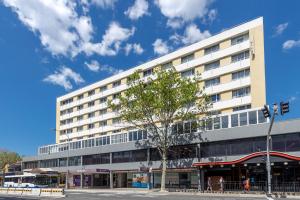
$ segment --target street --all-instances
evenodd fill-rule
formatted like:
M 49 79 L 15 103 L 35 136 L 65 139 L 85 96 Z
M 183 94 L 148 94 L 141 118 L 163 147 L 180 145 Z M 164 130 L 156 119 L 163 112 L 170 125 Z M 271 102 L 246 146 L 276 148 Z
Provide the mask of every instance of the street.
M 266 197 L 244 197 L 232 196 L 225 194 L 224 196 L 194 195 L 178 193 L 136 193 L 134 191 L 126 193 L 120 192 L 104 192 L 98 193 L 76 192 L 71 192 L 67 193 L 67 197 L 63 198 L 47 197 L 24 197 L 4 196 L 0 195 L 0 200 L 31 200 L 40 199 L 44 200 L 53 199 L 59 199 L 82 200 L 109 200 L 121 200 L 119 199 L 126 200 L 144 199 L 159 200 L 183 200 L 181 199 L 190 200 L 207 200 L 205 199 L 214 200 L 250 200 L 254 199 L 261 200 L 266 200 Z M 287 197 L 283 199 L 288 199 Z

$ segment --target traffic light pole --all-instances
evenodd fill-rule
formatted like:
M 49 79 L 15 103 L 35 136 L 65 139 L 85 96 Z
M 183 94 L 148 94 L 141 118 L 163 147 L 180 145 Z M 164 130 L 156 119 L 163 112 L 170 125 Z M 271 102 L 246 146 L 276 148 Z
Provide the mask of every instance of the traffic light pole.
M 268 190 L 267 194 L 270 195 L 271 195 L 271 170 L 270 153 L 270 148 L 271 132 L 275 117 L 276 114 L 274 110 L 274 112 L 272 116 L 268 132 L 267 137 L 267 158 L 266 163 L 267 161 L 266 165 L 267 171 L 267 182 Z

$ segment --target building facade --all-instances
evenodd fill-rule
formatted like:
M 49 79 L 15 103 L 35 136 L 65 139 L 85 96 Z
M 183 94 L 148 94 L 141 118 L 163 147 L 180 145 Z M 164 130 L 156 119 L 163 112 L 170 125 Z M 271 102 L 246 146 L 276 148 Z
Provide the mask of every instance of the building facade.
M 169 155 L 167 182 L 172 185 L 183 185 L 196 188 L 202 181 L 202 188 L 207 177 L 205 172 L 217 178 L 223 170 L 227 181 L 234 181 L 250 175 L 241 173 L 247 169 L 237 169 L 236 175 L 231 174 L 233 163 L 226 165 L 226 163 L 217 164 L 216 162 L 230 161 L 257 152 L 265 151 L 264 140 L 268 124 L 260 110 L 266 102 L 263 18 L 258 18 L 222 32 L 206 39 L 118 74 L 57 98 L 56 119 L 56 144 L 39 147 L 37 156 L 23 158 L 23 169 L 44 168 L 51 168 L 63 174 L 69 171 L 71 175 L 69 179 L 69 185 L 76 187 L 146 187 L 147 183 L 159 188 L 160 180 L 160 157 L 156 149 L 150 146 L 138 147 L 137 142 L 147 140 L 147 131 L 130 128 L 120 120 L 116 111 L 107 108 L 107 102 L 118 98 L 127 88 L 127 78 L 138 69 L 143 77 L 152 76 L 153 69 L 164 70 L 172 67 L 184 77 L 191 77 L 196 74 L 201 73 L 201 80 L 198 84 L 203 88 L 204 92 L 211 97 L 212 105 L 211 109 L 216 115 L 207 121 L 205 127 L 193 128 L 190 121 L 174 124 L 176 132 L 181 135 L 192 134 L 199 136 L 187 142 L 182 140 L 182 144 L 171 148 Z M 297 126 L 299 120 L 275 124 L 275 134 L 285 138 L 293 137 L 297 141 L 300 130 Z M 287 143 L 282 151 L 296 153 L 299 148 L 290 149 Z M 289 125 L 282 129 L 283 124 Z M 258 154 L 252 158 L 264 155 Z

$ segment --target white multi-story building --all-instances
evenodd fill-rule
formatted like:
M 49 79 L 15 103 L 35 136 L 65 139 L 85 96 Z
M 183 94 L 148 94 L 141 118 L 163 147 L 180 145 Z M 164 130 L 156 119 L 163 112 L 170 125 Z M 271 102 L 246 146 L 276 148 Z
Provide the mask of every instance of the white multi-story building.
M 137 70 L 142 70 L 144 77 L 151 75 L 154 68 L 163 69 L 169 68 L 173 66 L 183 77 L 192 76 L 196 73 L 200 73 L 202 79 L 200 83 L 203 87 L 206 94 L 211 96 L 213 104 L 213 110 L 218 111 L 221 115 L 244 109 L 253 109 L 262 107 L 266 103 L 265 86 L 264 45 L 263 26 L 263 19 L 259 18 L 254 20 L 227 30 L 201 41 L 177 50 L 173 52 L 138 66 L 90 85 L 57 98 L 56 143 L 62 143 L 66 142 L 69 136 L 70 141 L 74 141 L 106 135 L 112 135 L 121 133 L 127 130 L 118 117 L 117 113 L 107 108 L 107 104 L 108 100 L 115 99 L 128 87 L 127 82 L 127 77 Z

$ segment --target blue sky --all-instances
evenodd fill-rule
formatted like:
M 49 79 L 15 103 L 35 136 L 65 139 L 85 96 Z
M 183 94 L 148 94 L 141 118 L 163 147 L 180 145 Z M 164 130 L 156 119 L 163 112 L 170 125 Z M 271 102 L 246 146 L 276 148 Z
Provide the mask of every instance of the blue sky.
M 283 100 L 290 100 L 290 112 L 283 119 L 300 117 L 300 56 L 300 24 L 299 1 L 290 1 L 254 0 L 248 1 L 232 0 L 228 1 L 214 0 L 158 0 L 154 1 L 138 0 L 129 1 L 113 0 L 54 0 L 50 1 L 38 0 L 0 0 L 0 83 L 1 99 L 0 132 L 1 136 L 0 147 L 18 152 L 23 155 L 35 155 L 38 146 L 55 142 L 55 137 L 51 129 L 55 127 L 55 109 L 56 97 L 104 78 L 194 42 L 198 41 L 223 30 L 260 16 L 264 16 L 265 34 L 265 45 L 267 100 L 269 104 Z

